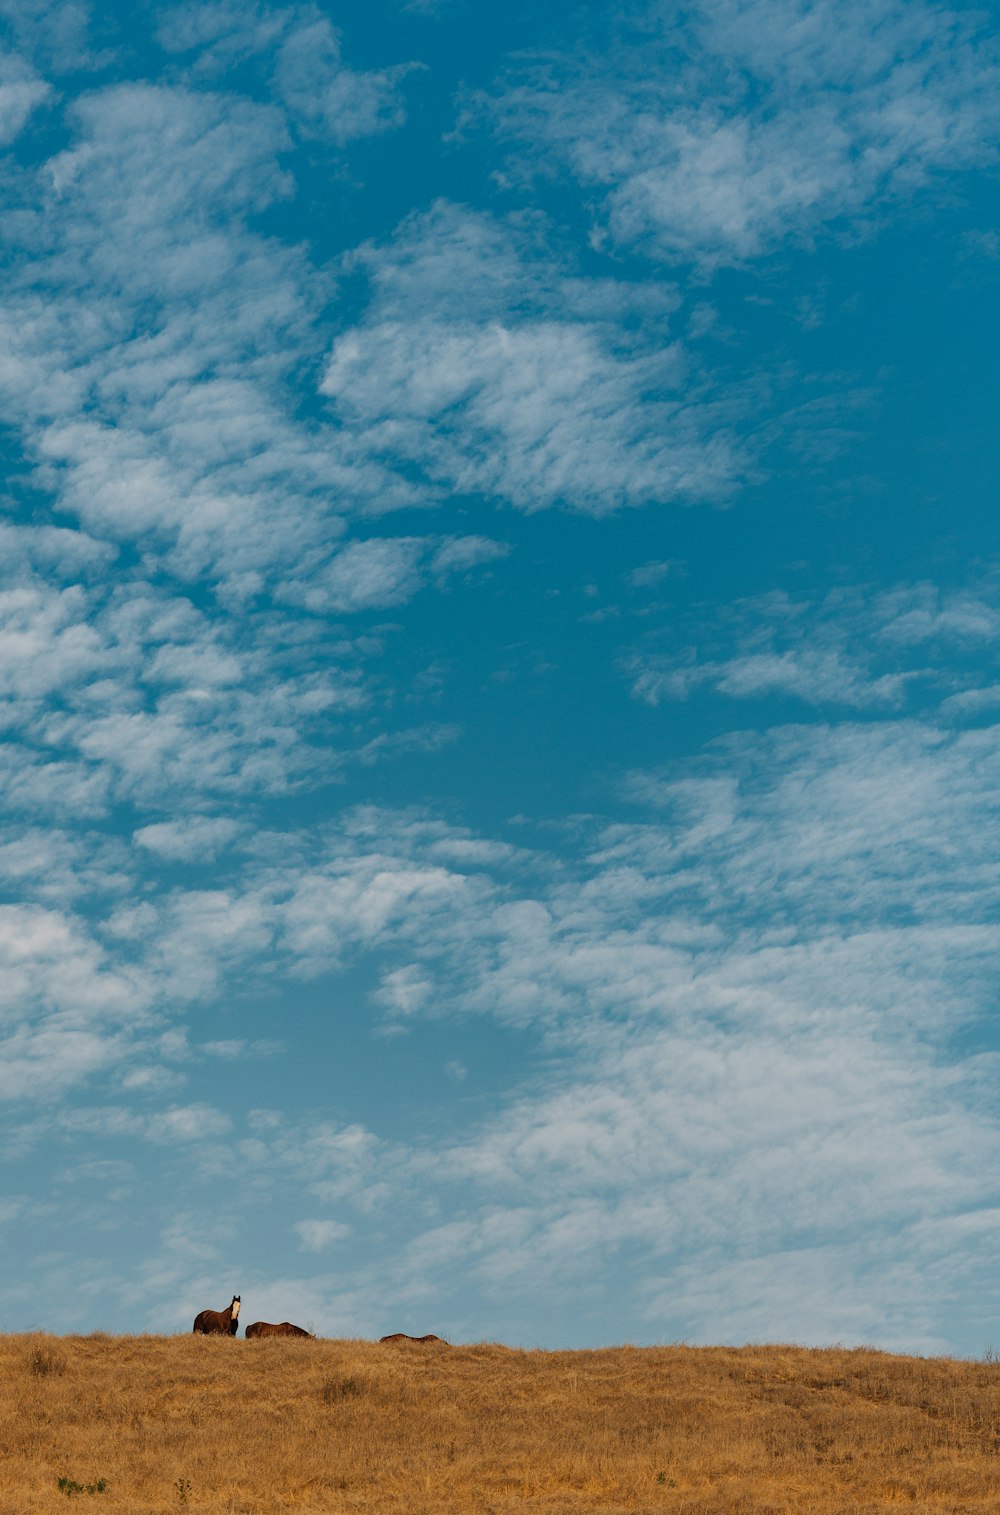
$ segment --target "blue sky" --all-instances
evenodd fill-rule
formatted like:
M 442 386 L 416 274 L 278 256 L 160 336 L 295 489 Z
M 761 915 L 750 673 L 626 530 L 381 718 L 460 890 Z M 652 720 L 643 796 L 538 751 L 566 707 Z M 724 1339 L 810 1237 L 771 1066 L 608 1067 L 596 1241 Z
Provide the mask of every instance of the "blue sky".
M 293 1318 L 326 1334 L 424 1333 L 534 1345 L 785 1340 L 975 1354 L 1000 1337 L 996 986 L 1000 955 L 1000 538 L 996 523 L 1000 42 L 990 9 L 881 0 L 709 0 L 692 5 L 475 4 L 454 0 L 104 6 L 3 0 L 0 605 L 0 986 L 0 1321 L 5 1329 L 177 1330 L 239 1291 L 247 1318 Z

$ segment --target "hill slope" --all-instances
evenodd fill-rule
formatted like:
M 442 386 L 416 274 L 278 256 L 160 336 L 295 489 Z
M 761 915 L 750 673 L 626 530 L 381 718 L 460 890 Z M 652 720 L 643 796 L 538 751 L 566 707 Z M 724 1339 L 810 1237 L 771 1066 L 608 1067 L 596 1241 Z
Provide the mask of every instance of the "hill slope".
M 450 1348 L 335 1341 L 28 1335 L 0 1337 L 0 1510 L 6 1515 L 76 1509 L 102 1515 L 179 1511 L 264 1515 L 283 1510 L 405 1515 L 535 1511 L 558 1515 L 622 1511 L 693 1515 L 858 1515 L 889 1510 L 974 1514 L 1000 1510 L 1000 1365 L 903 1358 L 863 1350 L 627 1348 L 582 1352 L 522 1352 L 489 1345 Z

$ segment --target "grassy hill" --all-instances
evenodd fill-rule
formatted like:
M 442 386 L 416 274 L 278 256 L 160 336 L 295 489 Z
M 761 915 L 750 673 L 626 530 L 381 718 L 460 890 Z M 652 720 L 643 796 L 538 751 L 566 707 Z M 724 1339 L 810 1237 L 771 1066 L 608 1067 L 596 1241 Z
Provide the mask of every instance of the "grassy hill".
M 671 1515 L 860 1515 L 891 1510 L 993 1515 L 1000 1509 L 1000 1365 L 905 1358 L 864 1350 L 623 1348 L 585 1352 L 520 1352 L 496 1346 L 420 1347 L 337 1340 L 249 1342 L 217 1337 L 54 1337 L 34 1334 L 0 1337 L 0 1512 L 9 1515 L 76 1509 L 80 1515 L 182 1511 L 258 1515 L 287 1510 L 439 1515 L 533 1511 L 556 1515 L 625 1511 Z

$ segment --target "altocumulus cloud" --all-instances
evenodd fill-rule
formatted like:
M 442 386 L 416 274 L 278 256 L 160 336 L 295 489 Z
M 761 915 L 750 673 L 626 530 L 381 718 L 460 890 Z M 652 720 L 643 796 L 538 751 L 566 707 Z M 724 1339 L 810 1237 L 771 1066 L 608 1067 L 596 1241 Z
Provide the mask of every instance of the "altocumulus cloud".
M 606 1274 L 612 1254 L 642 1300 L 646 1329 L 709 1338 L 718 1328 L 711 1278 L 728 1289 L 728 1319 L 764 1320 L 760 1282 L 768 1272 L 825 1281 L 822 1309 L 806 1290 L 796 1303 L 795 1332 L 813 1339 L 880 1329 L 888 1338 L 938 1348 L 925 1276 L 957 1294 L 962 1285 L 953 1242 L 976 1218 L 987 1249 L 997 1131 L 978 1108 L 994 1059 L 951 1055 L 954 1034 L 987 1013 L 1000 945 L 984 885 L 990 863 L 974 754 L 967 784 L 955 790 L 956 738 L 889 749 L 881 735 L 861 728 L 831 751 L 827 732 L 775 737 L 765 786 L 739 770 L 673 783 L 667 774 L 633 776 L 632 792 L 647 814 L 604 831 L 574 870 L 525 888 L 522 857 L 443 868 L 434 858 L 449 833 L 425 817 L 365 814 L 302 876 L 280 883 L 272 869 L 218 904 L 219 935 L 203 897 L 170 902 L 168 919 L 151 930 L 149 971 L 171 992 L 201 993 L 223 950 L 247 971 L 272 937 L 309 974 L 374 950 L 411 965 L 390 969 L 380 1003 L 391 1016 L 478 1014 L 544 1032 L 559 1070 L 463 1141 L 420 1149 L 333 1127 L 263 1128 L 245 1148 L 241 1164 L 265 1186 L 295 1184 L 336 1210 L 312 1219 L 340 1227 L 374 1210 L 406 1243 L 381 1286 L 403 1285 L 414 1300 L 435 1294 L 445 1254 L 456 1283 L 474 1281 L 512 1333 L 528 1328 L 511 1299 L 545 1296 L 552 1311 Z M 148 1126 L 148 1138 L 218 1142 L 220 1126 L 184 1108 Z M 902 1239 L 928 1270 L 882 1278 L 884 1258 Z M 419 1223 L 428 1190 L 462 1215 L 439 1230 Z M 896 897 L 919 908 L 917 921 L 899 922 Z M 746 1263 L 742 1291 L 734 1282 L 733 1249 Z M 313 1250 L 319 1235 L 294 1223 L 302 1244 Z M 681 1283 L 665 1293 L 656 1281 L 679 1270 Z M 927 805 L 936 787 L 948 822 Z M 924 1226 L 928 1203 L 939 1218 L 936 1230 Z
M 321 386 L 370 451 L 419 465 L 430 489 L 498 496 L 528 511 L 560 505 L 598 514 L 651 500 L 713 498 L 732 490 L 740 471 L 737 443 L 727 432 L 724 396 L 698 392 L 680 345 L 669 332 L 669 316 L 675 300 L 670 289 L 586 281 L 553 260 L 535 239 L 464 207 L 443 203 L 400 227 L 389 246 L 362 248 L 350 261 L 367 272 L 374 293 L 365 321 L 338 338 Z M 643 326 L 633 328 L 629 317 L 643 317 Z
M 509 14 L 471 90 L 446 55 L 434 6 L 408 6 L 377 36 L 358 11 L 226 2 L 90 21 L 81 6 L 5 6 L 0 138 L 8 144 L 0 392 L 10 491 L 0 503 L 0 789 L 10 825 L 0 845 L 1 1141 L 16 1192 L 0 1208 L 17 1246 L 0 1256 L 7 1318 L 59 1327 L 190 1324 L 192 1301 L 242 1289 L 259 1314 L 379 1335 L 390 1307 L 449 1335 L 585 1343 L 615 1337 L 863 1339 L 933 1351 L 978 1345 L 979 1320 L 996 1317 L 996 1047 L 989 1028 L 998 958 L 996 582 L 984 508 L 939 572 L 934 508 L 911 480 L 905 555 L 866 534 L 884 496 L 851 476 L 851 450 L 899 361 L 889 321 L 868 347 L 836 326 L 871 297 L 856 248 L 898 217 L 915 242 L 907 273 L 957 342 L 955 271 L 926 227 L 937 214 L 957 246 L 976 247 L 976 174 L 995 164 L 997 47 L 983 17 L 939 7 L 767 0 L 634 8 L 549 31 Z M 935 418 L 913 411 L 898 435 L 933 437 Z M 842 474 L 832 513 L 815 458 Z
M 673 262 L 694 260 L 707 267 L 745 261 L 852 219 L 869 218 L 901 196 L 916 194 L 942 172 L 992 161 L 995 156 L 997 48 L 969 13 L 887 0 L 846 5 L 799 0 L 715 1 L 680 12 L 669 6 L 649 6 L 634 40 L 588 39 L 604 56 L 586 50 L 524 64 L 495 93 L 469 107 L 474 117 L 480 110 L 514 149 L 517 171 L 544 174 L 553 152 L 602 209 L 593 226 L 594 238 Z

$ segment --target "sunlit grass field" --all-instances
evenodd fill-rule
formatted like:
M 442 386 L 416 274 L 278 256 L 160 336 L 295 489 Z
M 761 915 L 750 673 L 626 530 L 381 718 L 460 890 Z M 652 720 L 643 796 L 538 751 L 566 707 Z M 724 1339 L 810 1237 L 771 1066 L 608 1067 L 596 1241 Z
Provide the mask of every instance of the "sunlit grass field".
M 489 1344 L 463 1347 L 210 1337 L 56 1337 L 35 1334 L 0 1337 L 0 1513 L 218 1511 L 256 1515 L 285 1510 L 443 1515 L 447 1512 L 668 1512 L 672 1515 L 855 1515 L 892 1510 L 996 1514 L 1000 1509 L 1000 1365 L 836 1349 L 631 1347 L 585 1352 L 521 1352 Z

